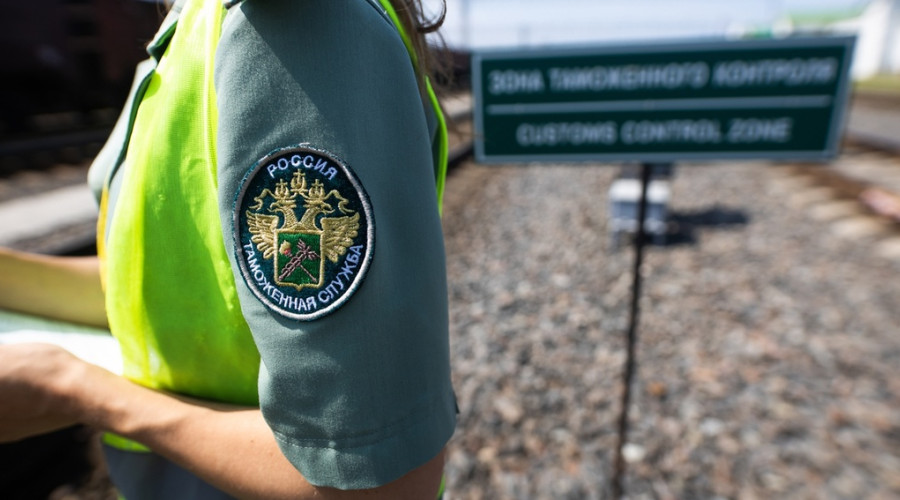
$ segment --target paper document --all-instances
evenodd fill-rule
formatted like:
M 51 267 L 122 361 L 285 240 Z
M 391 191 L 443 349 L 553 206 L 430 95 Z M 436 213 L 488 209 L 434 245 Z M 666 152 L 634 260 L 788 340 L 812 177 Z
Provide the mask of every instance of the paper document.
M 118 343 L 108 332 L 102 329 L 76 325 L 0 310 L 0 344 L 26 343 L 33 342 L 54 344 L 65 349 L 81 359 L 104 368 L 121 376 L 123 370 L 121 354 Z

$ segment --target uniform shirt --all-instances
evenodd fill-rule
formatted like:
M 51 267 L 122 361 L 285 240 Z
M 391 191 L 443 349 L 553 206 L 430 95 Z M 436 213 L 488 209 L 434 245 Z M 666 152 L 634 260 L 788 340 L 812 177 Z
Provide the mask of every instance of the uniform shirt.
M 92 167 L 91 183 L 104 188 L 100 243 L 105 249 L 111 330 L 134 354 L 125 376 L 152 387 L 227 402 L 259 404 L 284 454 L 312 484 L 349 489 L 372 487 L 393 481 L 436 455 L 454 432 L 456 410 L 449 372 L 447 300 L 442 238 L 435 189 L 433 141 L 436 121 L 420 95 L 410 59 L 396 28 L 375 0 L 247 0 L 224 9 L 218 0 L 189 0 L 175 5 L 148 50 L 153 57 L 140 70 L 133 93 L 113 136 Z

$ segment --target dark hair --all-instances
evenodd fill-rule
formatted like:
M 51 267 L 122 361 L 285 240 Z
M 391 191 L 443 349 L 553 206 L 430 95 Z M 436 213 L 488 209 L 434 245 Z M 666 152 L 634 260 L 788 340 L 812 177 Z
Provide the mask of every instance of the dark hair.
M 433 84 L 445 79 L 448 75 L 448 67 L 446 59 L 440 56 L 444 55 L 443 43 L 439 36 L 431 36 L 438 47 L 430 47 L 425 35 L 436 34 L 444 22 L 446 14 L 446 0 L 441 0 L 441 11 L 434 20 L 426 17 L 420 0 L 389 0 L 392 5 L 411 40 L 418 62 L 417 72 L 421 82 L 423 76 L 430 76 Z

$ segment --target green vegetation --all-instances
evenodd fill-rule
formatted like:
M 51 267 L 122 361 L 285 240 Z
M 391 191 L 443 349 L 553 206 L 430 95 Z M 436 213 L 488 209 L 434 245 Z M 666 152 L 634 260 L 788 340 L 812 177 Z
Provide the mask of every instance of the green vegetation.
M 863 4 L 844 9 L 818 10 L 808 10 L 793 12 L 788 15 L 789 20 L 796 26 L 801 27 L 819 26 L 821 27 L 856 18 L 862 15 L 863 11 L 865 10 L 866 4 Z
M 876 94 L 884 94 L 900 96 L 900 75 L 896 74 L 884 74 L 871 77 L 864 80 L 854 81 L 854 90 L 858 92 Z

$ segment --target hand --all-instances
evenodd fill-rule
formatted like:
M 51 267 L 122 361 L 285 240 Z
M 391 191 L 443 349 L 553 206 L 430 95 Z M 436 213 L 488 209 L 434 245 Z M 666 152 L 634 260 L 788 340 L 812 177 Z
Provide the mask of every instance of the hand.
M 0 431 L 0 442 L 10 442 L 59 429 L 78 423 L 70 410 L 66 388 L 77 381 L 79 371 L 86 364 L 60 347 L 48 344 L 17 344 L 0 346 Z

